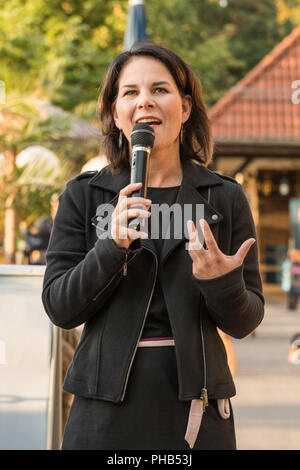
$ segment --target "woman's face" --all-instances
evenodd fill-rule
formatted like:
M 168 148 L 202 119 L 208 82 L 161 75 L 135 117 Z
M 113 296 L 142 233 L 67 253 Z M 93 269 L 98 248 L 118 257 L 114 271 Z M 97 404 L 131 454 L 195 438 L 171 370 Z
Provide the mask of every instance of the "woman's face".
M 119 82 L 118 94 L 113 106 L 113 113 L 115 124 L 124 133 L 130 145 L 130 135 L 134 126 L 138 122 L 147 122 L 155 131 L 155 140 L 153 152 L 164 149 L 168 150 L 169 154 L 173 150 L 179 152 L 179 135 L 182 124 L 188 119 L 191 111 L 191 99 L 189 96 L 181 97 L 176 84 L 171 74 L 162 62 L 152 58 L 146 57 L 133 57 L 123 68 L 120 75 Z

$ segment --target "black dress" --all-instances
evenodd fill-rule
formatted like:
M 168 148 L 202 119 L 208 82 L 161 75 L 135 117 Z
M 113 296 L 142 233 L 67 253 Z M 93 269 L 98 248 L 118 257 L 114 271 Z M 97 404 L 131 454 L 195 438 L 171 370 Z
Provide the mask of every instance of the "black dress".
M 62 447 L 65 450 L 190 450 L 184 438 L 189 415 L 190 401 L 178 401 L 178 383 L 175 351 L 174 346 L 138 347 L 134 360 L 124 401 L 118 404 L 106 401 L 75 396 L 66 425 Z M 232 411 L 230 419 L 224 420 L 219 416 L 216 400 L 209 400 L 209 405 L 204 413 L 201 426 L 194 449 L 210 450 L 225 449 L 235 449 L 235 434 Z M 166 306 L 158 275 L 151 304 L 143 332 L 142 338 L 168 338 L 173 336 Z M 166 203 L 170 205 L 176 202 L 179 187 L 167 188 L 148 188 L 147 197 L 152 200 L 152 205 Z M 158 257 L 162 247 L 164 234 L 160 230 L 158 239 L 152 237 Z M 148 230 L 149 236 L 155 231 L 149 222 Z

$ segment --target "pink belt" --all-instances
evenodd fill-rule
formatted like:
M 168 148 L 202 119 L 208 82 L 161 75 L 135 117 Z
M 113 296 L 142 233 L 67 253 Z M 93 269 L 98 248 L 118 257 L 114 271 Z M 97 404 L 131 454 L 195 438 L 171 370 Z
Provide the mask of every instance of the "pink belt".
M 189 415 L 185 437 L 185 439 L 188 443 L 191 449 L 193 448 L 197 438 L 202 420 L 203 414 L 208 403 L 207 397 L 207 393 L 205 389 L 203 389 L 201 395 L 203 395 L 201 399 L 195 399 L 191 400 L 191 404 L 190 408 Z M 173 337 L 160 337 L 158 338 L 142 338 L 137 346 L 141 347 L 175 346 Z M 218 408 L 219 413 L 222 419 L 228 419 L 230 416 L 230 407 L 229 400 L 226 398 L 217 400 Z
M 148 347 L 167 346 L 173 346 L 175 345 L 174 340 L 172 337 L 159 337 L 157 338 L 142 338 L 139 342 L 138 346 L 141 347 Z
M 185 438 L 191 448 L 193 448 L 198 435 L 201 423 L 204 410 L 204 399 L 193 399 L 191 403 Z M 160 337 L 158 338 L 142 338 L 139 342 L 138 347 L 149 347 L 170 346 L 175 346 L 174 338 L 168 337 Z

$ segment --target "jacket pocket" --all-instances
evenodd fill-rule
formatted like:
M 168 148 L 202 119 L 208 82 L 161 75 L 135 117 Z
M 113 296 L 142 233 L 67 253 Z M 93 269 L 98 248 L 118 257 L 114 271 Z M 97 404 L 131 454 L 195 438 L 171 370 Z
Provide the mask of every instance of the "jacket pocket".
M 74 381 L 86 383 L 92 394 L 96 393 L 98 377 L 100 346 L 107 317 L 107 312 L 99 311 L 99 315 L 95 316 L 86 322 L 78 345 L 75 351 L 74 356 L 66 375 L 66 380 L 71 379 Z

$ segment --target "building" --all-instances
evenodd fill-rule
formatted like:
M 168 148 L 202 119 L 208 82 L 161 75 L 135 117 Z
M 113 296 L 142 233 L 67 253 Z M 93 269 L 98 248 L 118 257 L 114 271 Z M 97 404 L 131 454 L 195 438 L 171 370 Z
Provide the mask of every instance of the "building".
M 236 178 L 243 186 L 249 199 L 257 229 L 257 233 L 260 250 L 261 272 L 265 283 L 278 285 L 281 280 L 281 264 L 286 254 L 291 236 L 291 225 L 290 211 L 291 201 L 300 197 L 300 27 L 297 27 L 222 98 L 210 109 L 209 114 L 212 123 L 215 146 L 214 159 L 214 170 Z

